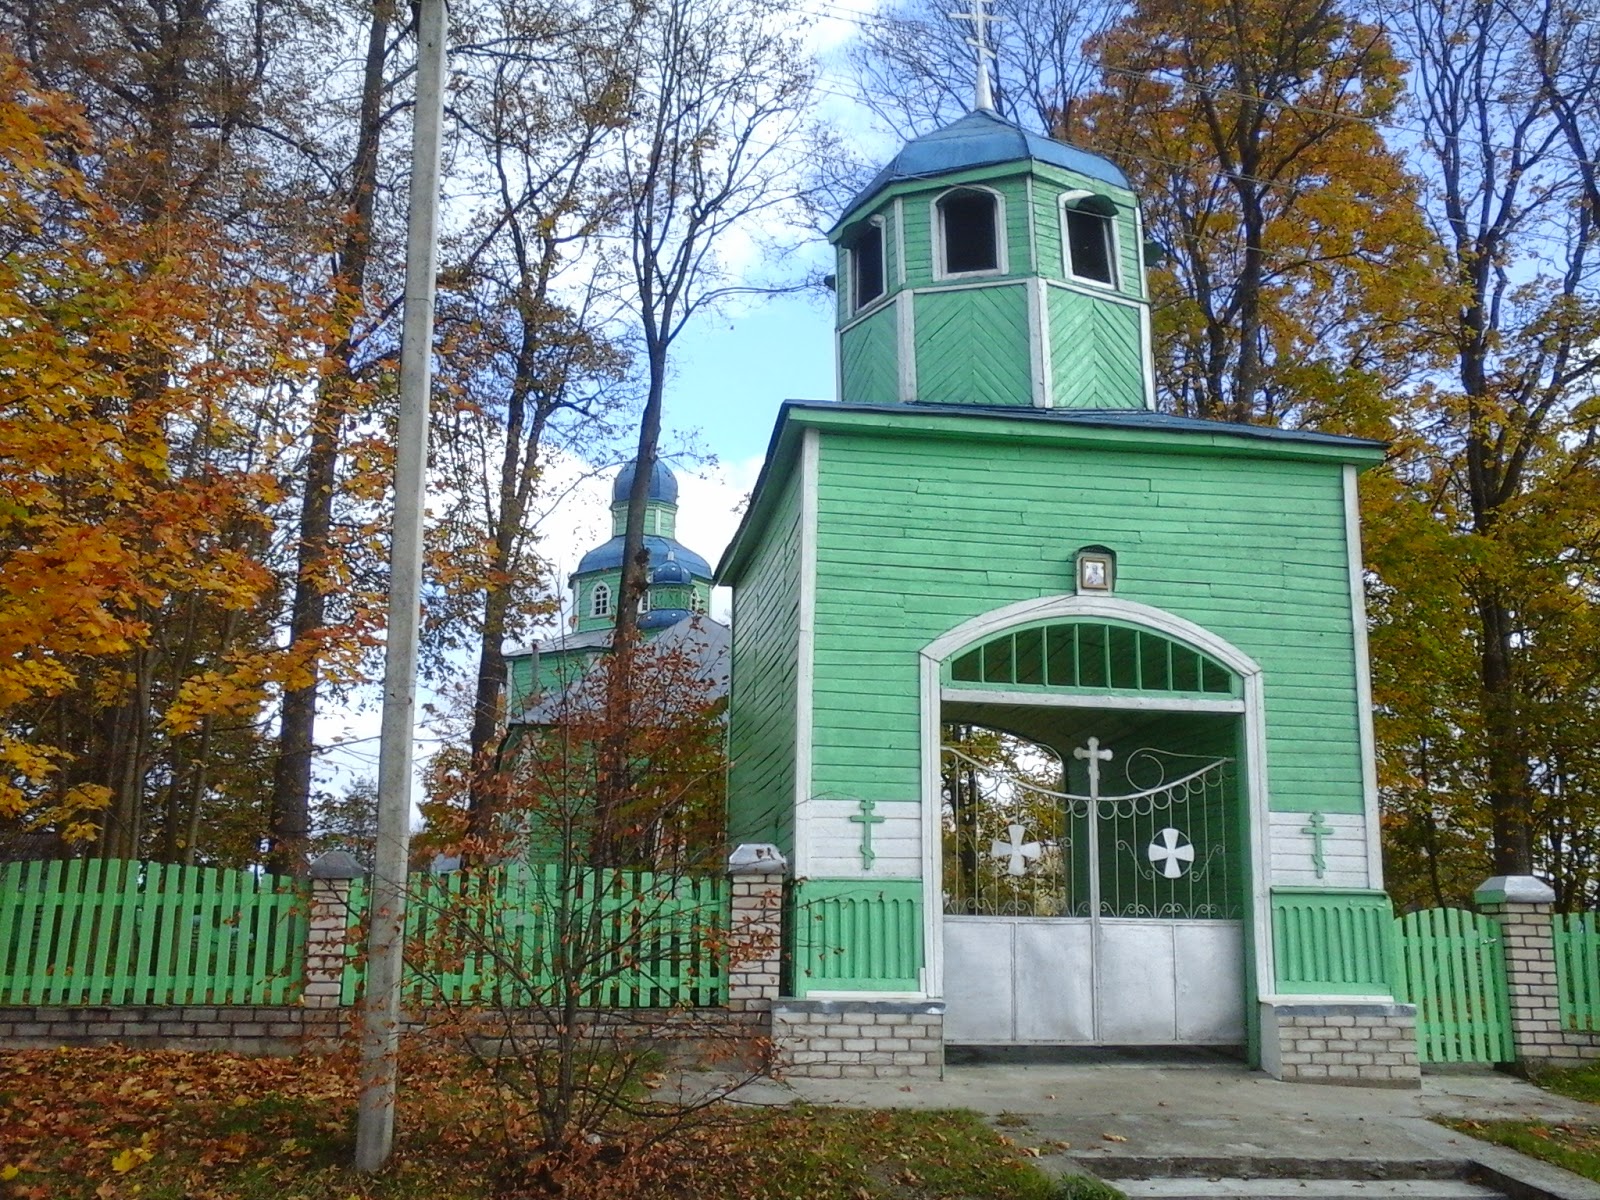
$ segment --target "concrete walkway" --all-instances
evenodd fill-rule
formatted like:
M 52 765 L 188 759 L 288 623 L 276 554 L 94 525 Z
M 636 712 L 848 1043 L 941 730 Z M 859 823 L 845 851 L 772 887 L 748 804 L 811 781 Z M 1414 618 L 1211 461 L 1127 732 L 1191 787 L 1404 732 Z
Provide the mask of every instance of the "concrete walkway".
M 1112 1065 L 992 1064 L 948 1067 L 943 1081 L 812 1080 L 764 1081 L 740 1092 L 743 1103 L 973 1109 L 985 1115 L 1019 1144 L 1040 1149 L 1042 1166 L 1064 1172 L 1085 1171 L 1111 1179 L 1172 1176 L 1312 1179 L 1455 1178 L 1469 1171 L 1510 1194 L 1600 1200 L 1600 1186 L 1437 1126 L 1432 1116 L 1541 1119 L 1600 1125 L 1600 1109 L 1546 1093 L 1519 1079 L 1489 1070 L 1429 1072 L 1420 1090 L 1369 1089 L 1279 1082 L 1239 1065 L 1138 1062 Z M 1520 1192 L 1506 1181 L 1528 1184 Z

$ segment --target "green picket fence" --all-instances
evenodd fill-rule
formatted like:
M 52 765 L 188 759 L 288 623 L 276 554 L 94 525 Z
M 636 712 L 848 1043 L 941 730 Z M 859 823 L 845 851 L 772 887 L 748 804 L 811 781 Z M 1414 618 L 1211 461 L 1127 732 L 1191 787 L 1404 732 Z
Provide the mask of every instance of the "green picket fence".
M 1445 908 L 1413 912 L 1396 920 L 1394 990 L 1396 1000 L 1417 1005 L 1418 1056 L 1423 1063 L 1479 1062 L 1494 1063 L 1514 1060 L 1503 947 L 1499 925 L 1490 918 L 1459 909 Z
M 720 1006 L 727 1002 L 725 950 L 729 897 L 722 876 L 661 876 L 641 871 L 581 869 L 564 877 L 558 864 L 413 877 L 408 897 L 405 996 L 409 1004 L 464 1003 L 520 1007 L 557 1005 L 565 981 L 577 982 L 581 1007 L 629 1009 Z M 352 932 L 350 962 L 344 973 L 343 1003 L 357 1004 L 365 975 L 356 947 L 365 943 L 359 932 Z M 349 902 L 353 929 L 365 923 L 371 897 L 362 880 L 353 884 Z
M 1593 913 L 1557 914 L 1553 916 L 1553 935 L 1560 1013 L 1564 1026 L 1575 1031 L 1600 1031 L 1600 917 Z
M 89 859 L 0 865 L 0 1005 L 282 1004 L 296 1001 L 303 981 L 307 905 L 296 880 L 242 871 L 114 860 Z

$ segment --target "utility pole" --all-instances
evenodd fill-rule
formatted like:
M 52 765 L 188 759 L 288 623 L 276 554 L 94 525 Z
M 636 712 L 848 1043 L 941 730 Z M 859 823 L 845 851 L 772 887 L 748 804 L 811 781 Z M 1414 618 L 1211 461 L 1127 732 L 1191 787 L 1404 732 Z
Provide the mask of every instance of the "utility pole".
M 366 993 L 362 1010 L 361 1077 L 355 1166 L 367 1174 L 383 1168 L 391 1153 L 394 1129 L 412 780 L 412 755 L 422 562 L 423 515 L 435 286 L 446 21 L 446 0 L 417 0 L 418 48 L 395 475 L 395 496 L 379 766 L 377 843 L 371 892 Z

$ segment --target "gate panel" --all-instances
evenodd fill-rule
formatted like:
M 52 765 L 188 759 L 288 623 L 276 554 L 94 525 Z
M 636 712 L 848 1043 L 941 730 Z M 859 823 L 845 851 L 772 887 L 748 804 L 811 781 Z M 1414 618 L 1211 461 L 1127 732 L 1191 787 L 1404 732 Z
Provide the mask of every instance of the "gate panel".
M 1499 924 L 1486 916 L 1446 907 L 1407 914 L 1396 922 L 1396 963 L 1394 988 L 1396 1000 L 1416 1005 L 1419 1058 L 1424 1063 L 1461 1062 L 1497 1063 L 1514 1060 L 1502 939 Z
M 1592 913 L 1556 914 L 1552 918 L 1560 1014 L 1564 1027 L 1571 1030 L 1590 1031 L 1600 1030 L 1600 920 Z

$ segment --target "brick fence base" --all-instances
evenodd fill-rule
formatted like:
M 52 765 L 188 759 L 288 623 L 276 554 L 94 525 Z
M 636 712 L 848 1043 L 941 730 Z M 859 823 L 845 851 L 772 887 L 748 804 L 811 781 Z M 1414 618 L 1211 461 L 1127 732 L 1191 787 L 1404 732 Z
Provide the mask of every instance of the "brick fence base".
M 1413 1005 L 1368 1003 L 1261 1004 L 1262 1069 L 1285 1081 L 1401 1088 L 1420 1088 L 1421 1078 L 1416 1039 L 1416 1011 Z
M 790 1076 L 818 1078 L 879 1078 L 902 1077 L 939 1078 L 943 1076 L 943 1001 L 906 1001 L 778 999 L 771 1004 L 772 1034 L 780 1068 Z
M 137 1006 L 115 1007 L 35 1006 L 0 1008 L 0 1049 L 48 1049 L 64 1046 L 118 1045 L 147 1049 L 230 1052 L 259 1055 L 286 1055 L 333 1049 L 353 1028 L 357 1010 L 304 1008 L 296 1006 Z M 742 1050 L 758 1056 L 767 1034 L 765 1014 L 732 1013 L 721 1010 L 626 1010 L 581 1013 L 579 1021 L 596 1028 L 601 1036 L 622 1041 L 653 1041 L 683 1048 L 686 1057 L 711 1056 Z M 536 1012 L 475 1013 L 473 1034 L 484 1039 L 505 1038 L 505 1017 L 510 1017 L 513 1035 L 524 1040 L 547 1036 L 548 1020 Z M 409 1033 L 440 1032 L 440 1014 L 413 1014 L 405 1026 Z

